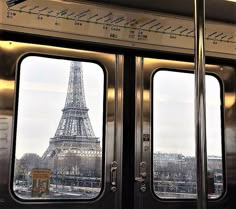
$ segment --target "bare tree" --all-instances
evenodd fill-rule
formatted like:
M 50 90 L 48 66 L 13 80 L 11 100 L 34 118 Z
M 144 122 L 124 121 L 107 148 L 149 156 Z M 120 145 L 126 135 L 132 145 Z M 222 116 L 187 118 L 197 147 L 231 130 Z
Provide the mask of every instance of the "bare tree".
M 42 161 L 40 156 L 36 154 L 32 153 L 25 153 L 20 160 L 16 160 L 15 173 L 16 177 L 18 175 L 22 175 L 24 176 L 24 180 L 27 180 L 33 168 L 40 168 L 42 164 Z

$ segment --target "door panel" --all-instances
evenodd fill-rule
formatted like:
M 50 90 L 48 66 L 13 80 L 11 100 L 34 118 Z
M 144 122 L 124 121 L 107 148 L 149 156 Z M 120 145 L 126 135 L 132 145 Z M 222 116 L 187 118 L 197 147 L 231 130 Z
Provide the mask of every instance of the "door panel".
M 136 126 L 135 175 L 136 179 L 135 188 L 135 208 L 196 208 L 196 184 L 194 124 L 194 67 L 193 63 L 156 59 L 136 57 Z M 234 101 L 231 97 L 235 89 L 235 68 L 228 66 L 206 65 L 206 103 L 208 170 L 208 191 L 209 207 L 217 208 L 221 207 L 225 208 L 230 207 L 232 199 L 227 194 L 231 185 L 230 177 L 232 174 L 232 169 L 227 162 L 233 157 L 231 146 L 234 146 L 232 142 L 234 122 L 232 115 L 234 111 L 235 105 Z
M 120 209 L 121 181 L 121 171 L 122 133 L 122 94 L 123 56 L 119 55 L 102 53 L 91 51 L 68 49 L 43 45 L 38 45 L 6 41 L 1 41 L 0 45 L 1 49 L 1 62 L 0 109 L 1 119 L 0 123 L 1 129 L 1 153 L 0 160 L 1 164 L 0 197 L 0 207 L 15 208 L 20 206 L 24 208 L 47 208 L 49 204 L 51 208 L 75 207 L 88 208 L 104 208 L 104 204 Z M 52 159 L 50 170 L 51 177 L 45 177 L 45 163 L 38 166 L 31 162 L 41 159 L 39 155 L 32 153 L 44 142 L 39 139 L 42 132 L 46 132 L 46 127 L 51 125 L 41 121 L 39 114 L 45 114 L 46 122 L 53 117 L 55 127 L 53 135 L 46 139 L 49 146 L 42 155 L 44 159 Z M 87 96 L 92 93 L 94 74 L 101 69 L 103 80 L 101 87 L 101 102 L 97 101 L 97 111 L 103 111 L 102 116 L 94 119 L 95 123 L 90 121 L 94 116 L 94 110 L 90 109 L 89 104 L 94 103 L 92 96 L 96 99 L 96 95 Z M 55 109 L 58 101 L 57 95 L 64 91 L 62 98 L 62 104 L 56 116 L 49 116 L 51 113 L 50 108 Z M 82 66 L 84 74 L 84 92 L 80 90 L 83 86 L 73 73 Z M 93 127 L 100 123 L 100 132 L 103 139 L 98 139 L 93 132 Z M 90 81 L 86 80 L 86 69 L 92 69 L 90 62 L 98 67 L 91 72 Z M 22 163 L 32 163 L 30 169 L 23 174 Z M 93 176 L 96 171 L 89 169 L 95 163 L 100 171 L 97 177 Z M 67 72 L 65 85 L 59 84 L 64 78 L 59 68 Z M 31 132 L 33 142 L 25 139 L 22 135 Z M 93 140 L 97 145 L 97 149 L 89 147 L 91 143 L 85 140 Z M 94 192 L 99 185 L 101 191 L 99 195 L 94 198 Z M 75 141 L 86 149 L 77 151 Z M 78 98 L 77 94 L 85 97 L 86 101 L 81 103 Z M 30 128 L 35 121 L 38 125 L 38 129 L 34 130 Z M 73 106 L 76 102 L 82 104 L 78 110 Z M 86 197 L 80 199 L 80 193 Z M 69 69 L 72 71 L 69 80 Z M 49 66 L 46 71 L 42 67 Z M 84 136 L 92 135 L 88 139 Z M 78 166 L 73 165 L 76 160 Z M 29 116 L 32 123 L 27 120 Z M 97 81 L 100 76 L 96 76 Z M 44 110 L 39 109 L 44 106 Z M 53 156 L 58 156 L 54 160 Z M 59 83 L 55 83 L 57 79 Z M 59 200 L 56 196 L 60 196 Z

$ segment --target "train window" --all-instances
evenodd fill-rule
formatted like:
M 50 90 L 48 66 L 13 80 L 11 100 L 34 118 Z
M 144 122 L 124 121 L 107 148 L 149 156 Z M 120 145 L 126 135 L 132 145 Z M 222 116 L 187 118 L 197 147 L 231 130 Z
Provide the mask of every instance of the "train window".
M 105 77 L 103 69 L 96 63 L 81 61 L 75 61 L 37 56 L 28 56 L 23 59 L 19 65 L 18 85 L 17 118 L 15 126 L 15 136 L 16 138 L 14 172 L 12 184 L 13 193 L 22 200 L 43 200 L 58 199 L 62 200 L 71 199 L 79 200 L 84 199 L 94 199 L 101 193 L 103 181 L 102 166 L 103 166 L 104 122 L 104 93 Z
M 158 70 L 153 76 L 152 106 L 153 110 L 152 130 L 153 138 L 153 189 L 156 196 L 160 198 L 169 199 L 175 199 L 196 198 L 196 170 L 194 122 L 194 74 L 189 72 L 179 72 L 171 70 Z M 222 150 L 222 113 L 221 108 L 222 102 L 221 93 L 222 89 L 218 79 L 214 76 L 210 74 L 206 76 L 206 124 L 208 167 L 208 199 L 214 199 L 219 198 L 223 193 L 223 179 Z

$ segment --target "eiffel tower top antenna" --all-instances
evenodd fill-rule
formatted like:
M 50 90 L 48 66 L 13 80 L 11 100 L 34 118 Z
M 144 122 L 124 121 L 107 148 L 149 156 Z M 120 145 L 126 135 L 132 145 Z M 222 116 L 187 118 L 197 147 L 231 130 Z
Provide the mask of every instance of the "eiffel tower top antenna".
M 72 108 L 81 109 L 87 109 L 86 104 L 84 91 L 84 87 L 83 74 L 82 66 L 81 62 L 71 62 L 71 69 L 70 74 L 68 87 L 66 100 L 64 109 Z

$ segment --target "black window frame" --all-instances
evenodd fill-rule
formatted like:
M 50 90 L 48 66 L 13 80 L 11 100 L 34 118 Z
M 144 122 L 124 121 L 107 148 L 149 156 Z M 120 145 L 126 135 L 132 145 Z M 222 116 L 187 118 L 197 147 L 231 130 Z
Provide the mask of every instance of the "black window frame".
M 154 77 L 156 73 L 160 71 L 164 71 L 173 72 L 194 74 L 194 70 L 186 69 L 171 69 L 167 67 L 159 67 L 161 68 L 156 68 L 152 73 L 150 77 L 151 85 L 150 83 L 151 91 L 150 110 L 151 126 L 151 148 L 152 146 L 151 153 L 151 165 L 150 184 L 151 192 L 155 199 L 166 202 L 185 201 L 190 202 L 194 200 L 196 200 L 196 198 L 166 198 L 160 197 L 155 193 L 154 182 L 154 163 L 153 165 L 154 159 L 154 148 L 153 143 L 154 145 L 154 129 L 153 125 L 154 117 L 153 110 L 154 92 L 153 88 L 154 82 Z M 223 199 L 226 194 L 227 190 L 226 185 L 226 177 L 225 156 L 225 140 L 224 119 L 224 85 L 223 81 L 220 77 L 220 76 L 213 72 L 209 72 L 206 68 L 206 72 L 205 75 L 213 76 L 218 81 L 220 88 L 220 99 L 221 103 L 220 107 L 221 125 L 221 139 L 222 167 L 222 176 L 223 190 L 220 196 L 216 198 L 211 198 L 210 200 L 209 195 L 207 200 L 211 202 L 215 202 L 220 200 Z
M 105 145 L 106 137 L 106 127 L 107 107 L 107 103 L 108 73 L 104 65 L 98 60 L 70 57 L 65 55 L 65 56 L 37 53 L 29 52 L 20 57 L 16 64 L 16 73 L 15 78 L 16 76 L 15 82 L 16 82 L 14 99 L 15 97 L 14 106 L 14 111 L 13 134 L 13 143 L 11 157 L 10 180 L 9 189 L 10 193 L 15 199 L 21 203 L 59 203 L 63 202 L 64 203 L 92 203 L 98 201 L 103 195 L 105 188 L 105 182 L 106 184 L 105 177 L 105 161 L 106 155 L 105 157 L 106 143 Z M 45 198 L 46 199 L 40 198 L 24 199 L 18 196 L 17 195 L 14 190 L 14 176 L 15 172 L 16 152 L 16 145 L 17 137 L 16 139 L 17 132 L 18 110 L 19 99 L 20 91 L 20 85 L 21 65 L 22 61 L 28 57 L 36 57 L 56 59 L 60 60 L 73 61 L 84 62 L 96 64 L 100 67 L 103 72 L 103 113 L 102 140 L 101 138 L 102 146 L 102 150 L 101 181 L 101 187 L 100 191 L 96 197 L 88 199 L 70 198 L 61 199 Z

